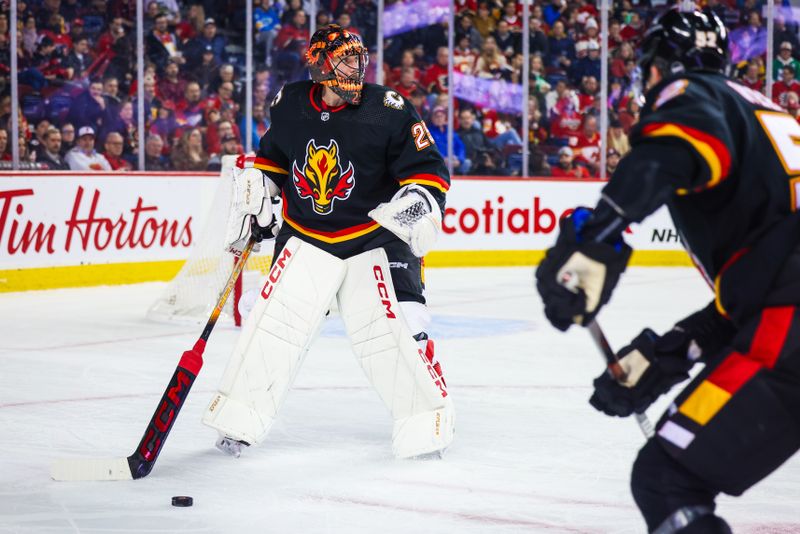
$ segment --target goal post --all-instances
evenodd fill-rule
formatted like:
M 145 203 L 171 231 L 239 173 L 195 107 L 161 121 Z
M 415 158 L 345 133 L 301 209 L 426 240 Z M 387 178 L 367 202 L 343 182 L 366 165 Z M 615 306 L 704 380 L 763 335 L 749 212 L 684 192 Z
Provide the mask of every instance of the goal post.
M 149 308 L 146 315 L 150 319 L 162 322 L 177 322 L 189 324 L 203 324 L 213 309 L 221 292 L 233 270 L 237 257 L 228 251 L 225 242 L 225 234 L 233 196 L 233 170 L 237 156 L 223 156 L 219 183 L 210 204 L 202 230 L 192 245 L 188 258 L 176 276 L 169 282 L 161 295 Z M 272 242 L 265 242 L 259 251 L 251 254 L 234 290 L 221 315 L 219 320 L 239 326 L 241 322 L 237 309 L 242 294 L 251 288 L 257 287 L 261 279 L 268 272 L 271 262 Z

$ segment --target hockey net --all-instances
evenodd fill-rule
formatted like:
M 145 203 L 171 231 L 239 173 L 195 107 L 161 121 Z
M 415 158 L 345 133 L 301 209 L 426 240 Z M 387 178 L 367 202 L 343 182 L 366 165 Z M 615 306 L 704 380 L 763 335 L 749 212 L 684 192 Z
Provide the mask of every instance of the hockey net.
M 226 250 L 225 233 L 231 208 L 233 189 L 232 171 L 237 156 L 224 156 L 219 184 L 212 200 L 201 232 L 191 248 L 189 257 L 178 273 L 168 284 L 161 296 L 152 304 L 147 313 L 149 319 L 164 322 L 177 322 L 189 324 L 204 324 L 212 312 L 237 260 L 236 256 Z M 241 295 L 249 289 L 258 287 L 259 282 L 268 271 L 271 263 L 272 242 L 264 242 L 258 251 L 251 254 L 232 294 L 225 305 L 219 320 L 239 325 L 241 321 L 237 309 Z

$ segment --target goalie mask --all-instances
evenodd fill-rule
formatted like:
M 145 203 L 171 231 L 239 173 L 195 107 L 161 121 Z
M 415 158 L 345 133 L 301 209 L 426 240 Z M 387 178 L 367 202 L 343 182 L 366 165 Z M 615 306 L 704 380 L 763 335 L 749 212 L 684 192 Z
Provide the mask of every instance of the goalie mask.
M 344 29 L 340 25 L 332 24 L 317 30 L 311 38 L 306 56 L 311 78 L 315 82 L 329 87 L 339 96 L 348 103 L 356 105 L 360 103 L 365 74 L 369 59 L 367 48 L 363 44 L 359 36 Z

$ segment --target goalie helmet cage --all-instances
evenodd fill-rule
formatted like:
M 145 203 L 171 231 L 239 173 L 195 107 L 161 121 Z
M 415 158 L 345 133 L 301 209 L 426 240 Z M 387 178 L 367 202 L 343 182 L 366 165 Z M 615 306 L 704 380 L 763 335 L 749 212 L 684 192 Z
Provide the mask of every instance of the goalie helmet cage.
M 225 236 L 233 195 L 233 170 L 237 156 L 224 156 L 222 163 L 222 168 L 219 181 L 201 232 L 193 244 L 188 258 L 176 276 L 171 280 L 158 300 L 152 304 L 147 313 L 149 319 L 161 322 L 178 322 L 188 324 L 202 324 L 206 321 L 229 277 L 237 260 L 235 255 L 227 251 Z M 230 298 L 221 313 L 220 320 L 240 327 L 241 319 L 237 311 L 242 292 L 258 287 L 261 278 L 269 271 L 272 247 L 269 241 L 260 251 L 251 254 Z

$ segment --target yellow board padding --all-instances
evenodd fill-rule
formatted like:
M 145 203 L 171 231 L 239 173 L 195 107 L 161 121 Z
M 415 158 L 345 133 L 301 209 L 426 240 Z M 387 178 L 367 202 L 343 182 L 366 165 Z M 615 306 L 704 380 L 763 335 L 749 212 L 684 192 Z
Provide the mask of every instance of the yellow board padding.
M 168 261 L 102 264 L 38 268 L 0 270 L 0 293 L 9 292 L 60 288 L 128 284 L 156 281 L 169 281 L 178 273 L 184 262 L 180 260 Z M 544 250 L 483 250 L 479 251 L 432 251 L 425 259 L 425 267 L 485 267 L 508 266 L 533 266 L 538 264 L 544 256 Z M 650 251 L 634 251 L 630 264 L 634 266 L 692 266 L 691 261 L 685 252 L 676 250 Z M 265 273 L 269 264 L 269 259 L 247 267 Z
M 433 251 L 425 257 L 425 267 L 482 267 L 505 266 L 531 266 L 538 265 L 544 257 L 544 250 L 482 250 L 478 251 Z M 629 266 L 671 266 L 692 267 L 693 263 L 686 252 L 681 250 L 643 250 L 634 251 Z
M 705 379 L 679 407 L 679 412 L 701 425 L 705 425 L 731 398 L 731 394 L 727 391 L 712 383 Z

